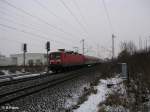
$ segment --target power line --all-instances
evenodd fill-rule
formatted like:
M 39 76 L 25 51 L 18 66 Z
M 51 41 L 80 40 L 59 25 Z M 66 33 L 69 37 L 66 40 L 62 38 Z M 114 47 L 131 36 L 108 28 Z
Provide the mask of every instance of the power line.
M 68 35 L 74 36 L 72 34 L 64 31 L 64 30 L 53 25 L 48 23 L 48 22 L 42 19 L 37 16 L 30 14 L 32 13 L 27 12 L 24 10 L 18 7 L 17 7 L 14 5 L 5 0 L 2 0 L 4 1 L 0 1 L 2 2 L 17 10 L 31 17 L 36 19 L 41 22 L 42 22 L 47 25 L 54 29 L 58 30 Z
M 40 36 L 38 35 L 30 32 L 24 31 L 26 30 L 21 30 L 14 27 L 3 24 L 0 23 L 0 26 L 3 27 L 17 31 L 27 34 L 38 37 L 41 39 L 45 38 L 46 37 Z M 34 39 L 35 39 L 35 38 L 34 37 Z M 47 39 L 48 38 L 46 38 L 46 39 Z
M 72 0 L 74 3 L 79 12 L 82 19 L 85 25 L 88 26 L 83 15 L 81 10 L 79 6 L 76 1 L 77 0 Z
M 74 3 L 79 12 L 80 15 L 83 21 L 87 28 L 88 25 L 85 19 L 79 6 L 76 1 L 77 0 L 72 0 Z M 87 31 L 86 29 L 86 31 L 88 34 L 89 36 L 89 33 Z
M 21 23 L 14 22 L 13 20 L 7 19 L 6 20 L 2 18 L 0 18 L 1 19 L 5 20 L 6 21 L 10 22 L 21 25 L 25 27 L 26 27 L 30 28 L 28 26 Z M 36 27 L 31 29 L 38 30 L 39 32 L 39 30 L 42 31 L 39 29 L 38 28 L 38 26 L 36 26 L 32 24 L 31 23 L 32 28 L 34 26 Z M 0 13 L 7 15 L 9 18 L 10 16 L 0 10 Z M 64 37 L 62 37 L 67 39 L 62 39 L 66 41 L 67 40 L 68 42 L 68 38 Z M 55 35 L 56 37 L 61 37 L 59 35 Z M 71 40 L 73 39 L 69 38 L 70 41 L 73 41 Z M 12 16 L 11 17 L 12 19 Z M 21 17 L 22 17 L 22 16 L 21 15 Z M 60 38 L 60 39 L 61 39 L 62 38 Z
M 117 36 L 114 35 L 114 31 L 113 27 L 109 13 L 109 12 L 107 8 L 106 4 L 104 0 L 102 0 L 102 1 L 106 15 L 111 31 L 112 35 L 112 59 L 114 59 L 115 55 L 115 43 L 114 38 Z
M 79 12 L 82 19 L 85 25 L 88 26 L 88 25 L 85 19 L 79 6 L 76 1 L 77 0 L 72 0 L 74 3 Z M 89 39 L 92 41 L 93 41 L 94 44 L 96 44 L 92 39 L 88 38 Z M 89 31 L 88 33 L 86 29 L 87 34 L 89 35 Z M 89 37 L 89 36 L 88 36 L 88 37 Z
M 4 18 L 6 19 L 2 18 L 0 18 L 1 19 L 15 24 L 18 24 L 27 28 L 29 28 L 28 26 L 21 23 L 18 23 L 13 21 L 9 19 Z M 31 29 L 37 31 L 42 31 L 36 28 L 30 28 Z M 67 40 L 69 39 L 65 40 L 65 41 L 69 41 Z M 48 36 L 48 35 L 47 34 L 47 36 Z M 63 40 L 64 40 L 64 39 L 63 38 Z
M 1 37 L 3 38 L 0 37 L 1 40 L 4 41 L 8 42 L 8 41 L 12 43 L 15 43 L 15 45 L 18 44 L 19 45 L 23 45 L 21 44 L 26 43 L 21 41 L 10 39 L 12 38 L 7 39 L 9 38 Z M 31 43 L 30 45 L 32 45 L 32 47 L 38 48 L 42 45 L 32 42 Z M 28 42 L 27 42 L 28 44 L 30 43 Z M 1 28 L 0 27 L 0 29 L 1 29 Z M 44 46 L 43 47 L 44 49 Z
M 107 8 L 106 4 L 104 0 L 102 0 L 104 8 L 106 15 L 106 16 L 108 20 L 109 25 L 112 31 L 113 32 L 114 32 L 112 23 L 111 22 L 111 21 L 108 9 Z
M 10 19 L 10 15 L 6 12 L 5 13 L 6 10 L 5 8 L 5 10 L 1 11 L 3 10 L 0 10 L 0 13 L 6 15 L 4 16 L 8 16 Z M 19 14 L 15 14 L 17 13 L 13 14 L 13 15 L 23 18 L 26 17 Z M 30 23 L 31 26 L 39 27 L 37 26 L 36 26 Z M 12 15 L 11 18 L 13 17 Z
M 5 9 L 6 10 L 1 11 L 3 10 L 0 10 L 0 13 L 5 15 L 6 16 L 10 18 L 10 14 L 9 16 L 8 12 L 4 12 L 7 10 Z M 19 14 L 15 14 L 17 13 L 13 14 L 13 15 L 23 18 L 26 17 Z M 36 28 L 40 26 L 37 26 L 34 24 L 29 23 L 28 25 L 35 26 Z M 11 18 L 16 20 L 15 16 L 14 19 L 12 15 Z M 1 19 L 1 18 L 0 17 L 0 19 Z
M 74 18 L 79 25 L 80 25 L 84 32 L 88 35 L 86 29 L 85 30 L 84 26 L 74 14 L 66 4 L 63 0 L 59 0 L 68 11 Z
M 19 41 L 18 41 L 8 38 L 10 39 L 6 38 L 1 38 L 0 36 L 0 39 L 5 40 L 10 42 L 14 42 L 18 44 L 21 44 L 25 42 Z M 37 46 L 35 47 L 39 47 L 40 44 L 35 43 L 31 43 Z M 1 29 L 1 28 L 0 27 L 0 29 Z
M 11 29 L 22 32 L 23 33 L 34 36 L 35 37 L 39 37 L 40 39 L 44 39 L 43 38 L 47 40 L 49 40 L 49 38 L 47 38 L 47 37 L 36 34 L 34 34 L 34 33 L 23 30 L 20 30 L 14 27 L 2 24 L 0 24 L 0 26 Z M 69 45 L 69 44 L 68 44 L 58 41 L 50 39 L 52 41 L 58 43 Z M 72 44 L 70 44 L 70 45 L 71 45 Z
M 30 32 L 28 32 L 24 30 L 17 29 L 16 27 L 8 26 L 9 25 L 0 24 L 0 26 L 11 29 L 22 32 L 28 34 L 32 35 L 33 36 L 40 37 L 40 39 L 44 39 L 42 38 L 49 39 L 43 36 L 38 35 Z
M 6 0 L 3 0 L 5 1 L 1 1 L 3 2 L 10 6 L 11 7 L 16 9 L 16 10 L 21 12 L 24 13 L 24 14 L 34 18 L 34 19 L 38 19 L 37 20 L 42 22 L 48 25 L 49 26 L 53 27 L 54 29 L 58 29 L 58 28 L 54 26 L 50 26 L 52 25 L 50 24 L 37 16 L 32 15 L 32 14 L 27 12 L 24 10 L 13 5 Z M 27 33 L 29 34 L 30 33 L 30 35 L 31 35 L 34 36 L 32 35 L 37 36 L 37 34 L 34 34 L 30 32 L 26 32 Z M 38 38 L 40 36 L 41 38 L 41 35 L 38 35 Z M 78 19 L 73 13 L 72 14 Z M 24 29 L 23 31 L 20 32 L 23 32 L 24 30 L 24 34 L 25 33 Z M 68 34 L 67 31 L 66 33 Z M 72 12 L 72 11 L 71 10 L 71 12 Z M 80 24 L 80 21 L 79 22 Z M 81 23 L 81 25 L 82 25 L 82 24 Z M 60 30 L 60 29 L 59 28 L 59 30 Z M 70 33 L 69 32 L 69 34 L 70 34 Z M 71 35 L 72 35 L 72 34 L 71 33 Z
M 25 43 L 24 42 L 16 40 L 14 40 L 10 38 L 9 39 L 2 37 L 1 38 L 0 36 L 1 40 L 6 40 L 12 42 L 12 41 L 19 44 Z M 31 43 L 39 47 L 40 44 L 35 43 Z M 0 27 L 1 30 L 6 31 L 8 30 L 1 28 Z
M 79 20 L 76 16 L 75 14 L 74 16 L 74 14 L 71 10 L 66 4 L 63 0 L 59 0 L 68 11 L 74 18 L 76 21 L 81 27 L 87 35 L 89 37 L 86 38 L 90 39 L 89 36 L 90 37 L 88 32 L 85 28 L 84 26 Z M 91 41 L 93 41 L 95 43 L 92 39 Z
M 29 28 L 27 25 L 20 23 L 14 21 L 7 18 L 0 18 L 2 20 L 12 23 L 20 25 L 24 27 Z M 30 28 L 31 29 L 37 30 L 38 29 Z
M 42 3 L 41 4 L 39 0 L 32 0 L 44 9 L 51 15 L 52 15 L 61 21 L 63 21 L 63 22 L 68 24 L 69 25 L 74 29 L 76 29 L 76 31 L 80 31 L 78 30 L 71 24 L 67 21 L 61 17 L 57 15 L 50 10 L 44 5 Z M 84 36 L 86 35 L 81 34 Z

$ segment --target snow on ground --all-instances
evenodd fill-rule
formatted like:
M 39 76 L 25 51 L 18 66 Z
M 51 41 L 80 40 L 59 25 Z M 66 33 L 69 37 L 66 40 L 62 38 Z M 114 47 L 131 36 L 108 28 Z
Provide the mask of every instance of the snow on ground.
M 98 94 L 92 94 L 88 99 L 88 101 L 87 101 L 80 106 L 77 110 L 74 110 L 74 112 L 96 112 L 97 108 L 97 106 L 98 104 L 106 99 L 106 96 L 105 95 L 107 94 L 108 90 L 105 84 L 101 84 L 97 86 Z
M 13 75 L 26 74 L 30 73 L 31 72 L 26 72 L 16 71 L 13 73 L 8 70 L 1 70 L 2 73 L 4 73 L 4 75 Z M 47 72 L 40 72 L 37 74 L 45 74 Z M 49 71 L 49 73 L 52 73 L 52 71 Z M 34 74 L 35 74 L 35 73 L 34 72 Z M 0 75 L 1 75 L 1 74 L 0 73 Z
M 112 84 L 116 85 L 121 83 L 122 81 L 122 79 L 118 77 L 114 77 L 116 78 L 113 78 L 105 80 L 100 80 L 100 84 L 99 82 L 98 86 L 96 86 L 97 92 L 97 94 L 92 94 L 89 96 L 87 101 L 86 101 L 82 104 L 81 104 L 79 108 L 75 110 L 72 111 L 77 112 L 97 112 L 98 110 L 98 104 L 105 101 L 107 97 L 108 93 L 109 94 L 114 90 L 112 89 L 117 89 L 117 86 L 112 87 L 114 88 L 109 88 L 108 89 L 107 84 Z M 124 92 L 124 90 L 120 90 L 123 92 Z
M 68 108 L 72 106 L 72 105 L 76 105 L 79 97 L 83 94 L 83 91 L 85 87 L 88 88 L 90 88 L 90 84 L 85 84 L 79 88 L 80 92 L 77 93 L 72 95 L 71 98 L 67 99 L 67 101 L 65 103 L 65 108 Z
M 18 71 L 17 71 L 14 73 L 12 73 L 8 70 L 2 70 L 2 72 L 6 75 L 19 74 L 24 74 L 22 72 Z
M 114 106 L 116 107 L 110 106 L 106 106 L 106 112 L 129 112 L 129 110 L 128 110 L 122 106 Z

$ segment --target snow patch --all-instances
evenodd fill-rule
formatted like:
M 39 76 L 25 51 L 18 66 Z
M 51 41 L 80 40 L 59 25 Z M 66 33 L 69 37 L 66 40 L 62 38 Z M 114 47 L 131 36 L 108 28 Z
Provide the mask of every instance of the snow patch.
M 97 108 L 97 106 L 99 103 L 100 102 L 104 101 L 106 98 L 106 94 L 108 90 L 106 85 L 105 84 L 101 84 L 97 86 L 98 94 L 91 94 L 93 95 L 89 96 L 88 101 L 87 101 L 80 106 L 77 110 L 74 110 L 74 112 L 96 112 Z
M 83 94 L 84 87 L 85 88 L 90 88 L 90 84 L 85 84 L 87 85 L 84 85 L 79 88 L 80 92 L 77 93 L 72 95 L 71 98 L 68 98 L 65 104 L 65 108 L 67 109 L 71 107 L 72 105 L 76 105 L 79 97 Z
M 107 97 L 108 94 L 112 93 L 113 89 L 117 89 L 117 88 L 117 84 L 123 83 L 121 82 L 124 81 L 120 78 L 117 77 L 113 78 L 105 80 L 104 79 L 100 80 L 100 84 L 99 82 L 98 86 L 96 86 L 97 92 L 97 94 L 92 94 L 89 96 L 87 101 L 86 101 L 81 105 L 80 106 L 78 109 L 72 111 L 75 112 L 97 112 L 98 110 L 97 105 L 98 107 L 98 104 L 105 101 Z M 116 86 L 115 86 L 112 88 L 108 88 L 107 85 L 110 84 L 116 85 Z M 124 92 L 124 89 L 120 90 L 123 92 Z M 107 110 L 109 108 L 108 106 Z M 119 109 L 121 108 L 120 106 Z
M 110 106 L 106 106 L 106 112 L 129 112 L 129 110 L 128 110 L 122 106 L 113 106 L 115 107 Z

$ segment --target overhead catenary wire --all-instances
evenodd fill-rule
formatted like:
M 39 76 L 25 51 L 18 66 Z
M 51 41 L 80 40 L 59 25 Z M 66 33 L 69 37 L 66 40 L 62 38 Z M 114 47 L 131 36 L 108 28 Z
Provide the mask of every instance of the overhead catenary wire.
M 61 17 L 57 15 L 49 9 L 38 0 L 32 0 L 44 9 L 51 15 L 52 15 L 61 21 L 68 24 L 69 25 L 74 29 L 79 32 L 80 30 L 74 27 L 76 26 L 73 25 L 68 21 Z M 81 33 L 81 35 L 85 36 L 85 35 Z
M 72 0 L 78 10 L 81 17 L 85 25 L 88 26 L 88 25 L 85 19 L 79 6 L 76 1 L 77 0 Z
M 70 14 L 71 15 L 73 16 L 76 21 L 80 26 L 86 34 L 87 35 L 86 39 L 87 37 L 90 41 L 91 39 L 90 43 L 91 41 L 95 43 L 91 38 L 90 40 L 90 36 L 88 32 L 84 26 L 76 16 L 68 6 L 63 0 L 59 0 L 62 4 L 68 11 Z M 84 39 L 85 39 L 85 38 L 84 37 Z
M 10 3 L 6 0 L 4 0 L 5 2 L 3 3 L 5 3 L 11 7 L 14 8 L 19 11 L 29 16 L 38 20 L 39 21 L 49 25 L 50 26 L 52 25 L 47 23 L 48 22 L 42 21 L 44 19 L 40 20 L 42 19 L 37 16 L 35 16 L 30 13 L 29 13 L 22 9 L 17 7 Z M 56 29 L 55 26 L 54 28 Z
M 68 44 L 68 43 L 67 44 L 60 41 L 57 41 L 57 40 L 53 40 L 46 37 L 44 36 L 42 36 L 28 31 L 17 29 L 16 27 L 8 26 L 8 25 L 2 24 L 0 23 L 0 26 L 5 27 L 5 28 L 9 28 L 9 29 L 15 30 L 15 31 L 18 31 L 29 35 L 32 35 L 33 37 L 37 37 L 41 39 L 44 39 L 44 40 L 50 40 L 57 43 L 57 44 L 64 44 L 68 46 L 69 45 L 69 46 L 73 46 L 71 44 Z M 35 39 L 35 38 L 34 39 Z M 36 39 L 37 39 L 37 38 Z
M 8 14 L 8 12 L 6 12 L 6 9 L 5 10 L 0 10 L 0 13 L 4 15 L 2 17 L 7 16 L 8 18 L 10 18 L 10 14 Z M 25 18 L 25 16 L 22 16 L 22 15 L 15 13 L 15 14 L 12 14 L 20 18 L 21 17 L 21 18 Z M 28 25 L 31 25 L 33 27 L 33 26 L 37 28 L 40 27 L 37 24 L 36 25 L 32 23 L 28 23 Z M 11 16 L 11 19 L 15 19 L 16 20 L 16 18 L 12 16 Z M 3 18 L 0 18 L 0 19 L 3 19 Z M 12 22 L 13 20 L 11 20 Z M 8 19 L 7 20 L 8 21 Z M 17 21 L 18 22 L 18 20 Z M 21 23 L 21 24 L 23 24 Z M 10 20 L 10 19 L 9 19 Z M 27 24 L 26 25 L 27 25 Z
M 32 26 L 32 30 L 38 30 L 39 33 L 39 30 L 42 34 L 43 33 L 45 32 L 41 32 L 41 28 L 40 30 L 39 27 L 34 25 L 35 24 L 28 23 L 30 24 L 26 25 L 21 23 L 15 22 L 14 21 L 7 18 L 8 19 L 1 18 L 0 19 L 10 22 L 21 25 L 22 26 L 27 27 L 31 29 L 28 25 Z M 72 39 L 71 38 L 67 39 L 69 38 L 66 38 L 66 36 L 64 36 L 63 35 L 63 40 L 66 41 L 72 42 Z M 0 14 L 1 13 L 9 17 L 10 17 L 10 16 L 0 10 Z M 60 39 L 62 39 L 61 36 L 62 38 L 62 36 L 54 34 L 54 35 Z M 64 39 L 65 37 L 66 39 Z M 18 16 L 19 16 L 19 15 L 18 14 Z M 12 19 L 12 16 L 11 17 Z M 21 15 L 21 17 L 22 17 L 22 16 Z M 33 26 L 34 26 L 34 27 L 33 28 Z
M 16 21 L 11 20 L 7 18 L 8 19 L 4 18 L 6 19 L 2 18 L 0 18 L 2 20 L 13 23 L 17 25 L 17 24 L 29 29 L 31 29 L 35 31 L 39 31 L 37 32 L 41 31 L 40 32 L 42 31 L 36 27 L 37 28 L 31 28 L 28 26 L 24 24 L 15 22 Z M 67 39 L 65 39 L 65 41 L 69 41 L 70 43 L 71 39 L 70 41 Z M 58 36 L 54 36 L 57 37 L 60 39 Z M 47 36 L 48 36 L 48 35 L 47 34 Z M 65 37 L 64 36 L 64 38 L 65 38 Z M 63 38 L 63 40 L 64 40 L 64 39 Z
M 81 17 L 83 22 L 84 22 L 85 26 L 88 27 L 88 25 L 84 16 L 82 13 L 81 9 L 76 1 L 77 0 L 72 0 L 76 7 Z M 88 29 L 85 29 L 88 35 L 88 38 L 90 34 L 89 33 L 87 30 Z M 93 40 L 92 39 L 92 41 L 93 41 Z
M 4 10 L 0 10 L 0 13 L 4 15 L 5 16 L 9 17 L 10 19 L 10 15 L 8 14 L 9 12 L 8 13 L 6 9 Z M 19 15 L 21 14 L 14 13 L 13 15 L 14 15 L 20 18 L 21 16 L 21 18 L 25 18 L 25 16 L 23 15 Z M 35 26 L 37 29 L 38 25 L 36 23 L 36 25 L 32 23 L 27 24 L 33 26 Z M 12 15 L 11 17 L 11 19 L 15 19 Z
M 70 43 L 74 41 L 68 42 L 68 43 L 63 43 L 63 42 L 61 42 L 61 45 L 67 45 L 68 46 L 69 45 L 70 46 L 74 45 Z M 37 35 L 30 32 L 20 31 L 24 33 L 28 33 L 29 35 L 31 35 L 35 37 Z M 65 42 L 69 40 L 64 39 Z M 58 42 L 56 41 L 56 44 L 58 44 Z M 21 25 L 24 25 L 21 23 Z M 36 27 L 36 30 L 38 27 Z M 12 29 L 12 28 L 9 28 L 9 29 Z M 5 13 L 3 13 L 4 15 Z M 22 15 L 21 17 L 23 17 Z M 31 26 L 33 26 L 32 24 Z M 14 31 L 15 29 L 13 29 Z M 15 30 L 18 31 L 18 30 Z M 59 42 L 60 43 L 60 41 Z M 1 18 L 0 19 L 1 19 Z M 12 21 L 11 22 L 12 22 Z M 15 22 L 16 23 L 16 22 Z M 26 26 L 26 25 L 25 25 Z M 30 33 L 30 34 L 29 34 Z M 39 37 L 39 36 L 38 36 Z M 48 40 L 48 39 L 47 39 Z
M 106 5 L 105 0 L 102 0 L 102 3 L 104 7 L 104 12 L 105 10 L 106 17 L 108 21 L 109 26 L 111 31 L 110 32 L 112 40 L 112 59 L 114 59 L 115 55 L 115 47 L 114 40 L 116 36 L 114 34 L 114 27 L 113 27 L 111 19 L 109 13 L 108 9 Z M 100 2 L 100 0 L 97 1 Z
M 108 22 L 112 32 L 112 34 L 114 34 L 114 30 L 111 20 L 108 9 L 106 5 L 105 0 L 102 0 L 102 1 L 106 15 Z
M 51 24 L 48 22 L 44 20 L 37 16 L 30 14 L 32 13 L 27 12 L 24 10 L 10 3 L 6 0 L 2 0 L 4 1 L 0 1 L 2 2 L 17 10 L 18 11 L 19 11 L 37 20 L 47 25 L 52 28 L 64 33 L 68 35 L 74 36 L 74 35 L 70 33 L 63 30 L 63 29 L 56 26 L 52 24 Z
M 29 11 L 27 11 L 23 9 L 25 11 L 28 13 Z M 22 12 L 22 14 L 28 15 Z M 31 12 L 29 13 L 34 16 Z M 30 32 L 31 34 L 30 35 L 32 34 L 32 36 L 33 36 L 32 32 Z M 41 19 L 43 20 L 46 21 L 45 19 Z M 35 16 L 40 18 L 39 16 Z M 79 22 L 80 22 L 80 18 L 79 18 Z M 42 33 L 42 32 L 38 32 L 38 33 Z M 37 35 L 36 33 L 34 37 Z M 77 15 L 74 14 L 75 16 Z M 47 22 L 49 22 L 48 20 Z M 65 38 L 64 40 L 66 40 Z M 82 23 L 81 24 L 83 25 Z M 7 1 L 7 0 L 6 0 Z M 9 2 L 9 1 L 8 2 Z M 16 10 L 15 11 L 16 11 Z M 20 13 L 19 13 L 20 14 Z M 81 15 L 82 16 L 82 15 Z M 28 16 L 29 17 L 29 16 Z M 31 17 L 31 16 L 30 16 Z M 35 17 L 34 17 L 35 18 Z M 78 18 L 77 18 L 78 19 Z M 39 21 L 39 20 L 38 21 Z M 82 22 L 82 21 L 81 21 Z M 42 22 L 43 23 L 43 22 Z M 49 26 L 49 25 L 48 25 Z M 30 27 L 30 26 L 29 26 Z M 28 30 L 29 30 L 29 29 Z M 29 33 L 29 32 L 28 32 Z M 40 35 L 41 36 L 41 35 Z M 45 37 L 45 36 L 44 36 Z M 42 38 L 42 37 L 41 37 Z M 47 39 L 48 39 L 48 38 Z M 68 40 L 67 40 L 68 41 Z M 73 41 L 72 42 L 73 42 Z
M 17 47 L 16 47 L 17 49 L 19 44 L 19 47 L 20 45 L 19 50 L 22 44 L 23 46 L 23 43 L 27 43 L 29 47 L 30 45 L 33 49 L 33 47 L 38 48 L 40 47 L 42 51 L 42 46 L 43 48 L 45 47 L 41 45 L 33 42 L 29 43 L 30 42 L 20 41 L 8 38 L 2 37 L 0 37 L 1 40 L 3 41 L 10 42 L 11 44 L 9 47 L 13 46 L 12 45 L 13 42 L 14 43 L 15 47 L 17 43 Z M 0 27 L 0 29 L 1 29 L 1 28 Z M 44 53 L 44 50 L 43 51 Z M 32 52 L 32 51 L 31 50 L 31 52 Z
M 80 26 L 81 27 L 88 37 L 89 37 L 88 33 L 85 28 L 84 26 L 79 20 L 76 16 L 70 9 L 63 0 L 59 0 L 68 11 L 74 18 L 75 20 Z
M 24 43 L 29 43 L 27 42 L 20 41 L 16 40 L 18 41 L 8 38 L 10 39 L 6 38 L 2 37 L 3 38 L 0 37 L 1 40 L 2 38 L 2 42 L 4 40 L 8 41 L 12 43 L 12 42 L 16 43 L 20 45 Z M 32 42 L 32 46 L 34 43 L 34 46 L 38 47 L 42 45 L 35 43 Z M 1 28 L 0 27 L 0 29 L 1 29 Z
M 8 38 L 1 36 L 0 37 L 1 41 L 4 40 L 12 42 L 12 41 L 19 44 L 25 43 L 25 42 L 17 40 L 11 39 L 12 38 Z M 37 43 L 31 42 L 32 44 L 36 45 L 36 47 L 42 46 L 41 45 Z M 1 26 L 0 29 L 1 30 L 6 32 L 7 30 L 2 28 Z
M 82 12 L 78 4 L 77 4 L 76 0 L 72 0 L 78 11 L 86 27 L 88 27 L 88 25 L 85 19 L 83 14 L 82 13 Z M 87 34 L 88 34 L 88 39 L 91 40 L 95 45 L 97 44 L 93 41 L 94 40 L 90 38 L 90 36 L 89 32 L 87 32 L 87 31 L 86 29 Z
M 19 29 L 15 27 L 9 26 L 9 25 L 2 24 L 0 23 L 0 25 L 1 27 L 8 28 L 8 29 L 12 29 L 12 30 L 18 31 L 29 35 L 32 35 L 32 36 L 39 37 L 38 39 L 40 38 L 40 39 L 45 40 L 46 39 L 47 40 L 47 38 L 44 37 L 30 32 L 28 32 L 24 30 Z M 45 39 L 42 38 L 45 38 Z M 34 38 L 35 39 L 35 38 Z M 36 38 L 37 39 L 37 38 Z

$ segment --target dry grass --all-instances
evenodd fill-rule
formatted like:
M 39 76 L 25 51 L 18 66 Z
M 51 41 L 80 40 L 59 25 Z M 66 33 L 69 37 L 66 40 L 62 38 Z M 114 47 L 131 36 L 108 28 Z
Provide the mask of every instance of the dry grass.
M 99 82 L 99 78 L 96 79 L 96 80 L 91 83 L 90 82 L 90 87 L 89 88 L 85 87 L 84 88 L 82 97 L 81 95 L 78 100 L 76 105 L 72 106 L 72 109 L 69 109 L 65 111 L 67 112 L 71 111 L 70 110 L 79 108 L 81 104 L 88 100 L 88 96 L 90 96 L 92 94 L 97 94 L 97 89 L 94 88 L 94 86 L 97 86 Z
M 106 100 L 105 104 L 108 105 L 113 106 L 113 105 L 117 106 L 121 105 L 125 107 L 127 106 L 127 102 L 126 98 L 122 97 L 120 96 L 122 95 L 120 95 L 116 93 L 114 94 L 109 95 L 107 99 Z
M 98 112 L 106 112 L 104 105 L 109 106 L 113 106 L 117 107 L 118 106 L 122 106 L 126 108 L 128 107 L 127 99 L 124 97 L 122 97 L 124 96 L 116 92 L 112 93 L 114 94 L 110 94 L 104 102 L 99 103 L 98 108 L 99 106 L 99 108 Z
M 84 92 L 82 96 L 80 97 L 79 98 L 78 103 L 77 101 L 77 105 L 79 105 L 88 100 L 88 96 L 93 93 L 94 94 L 98 93 L 97 92 L 97 89 L 94 89 L 93 85 L 92 87 L 88 88 L 85 87 L 84 90 Z

